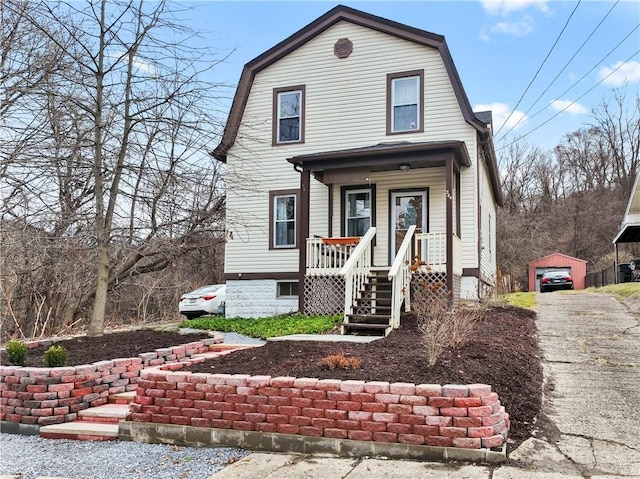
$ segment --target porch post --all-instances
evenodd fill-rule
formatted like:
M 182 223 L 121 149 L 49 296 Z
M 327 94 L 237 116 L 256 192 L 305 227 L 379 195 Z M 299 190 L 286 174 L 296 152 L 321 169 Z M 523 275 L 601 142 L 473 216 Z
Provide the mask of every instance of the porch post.
M 297 242 L 299 249 L 299 278 L 298 297 L 299 301 L 298 308 L 300 312 L 304 312 L 305 299 L 304 294 L 304 284 L 306 269 L 306 240 L 309 236 L 310 193 L 310 170 L 303 169 L 300 176 L 300 206 L 299 210 L 300 216 Z
M 446 170 L 446 195 L 445 199 L 446 205 L 446 285 L 450 301 L 453 303 L 453 230 L 453 159 L 452 155 L 449 155 L 446 160 L 445 168 Z

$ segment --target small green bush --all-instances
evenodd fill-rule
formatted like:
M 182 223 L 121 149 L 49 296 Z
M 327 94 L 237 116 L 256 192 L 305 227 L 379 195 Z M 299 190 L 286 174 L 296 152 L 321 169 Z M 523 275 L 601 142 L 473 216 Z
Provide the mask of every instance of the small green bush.
M 61 367 L 66 365 L 67 357 L 67 351 L 65 347 L 61 346 L 57 346 L 53 345 L 46 350 L 44 354 L 44 361 L 46 367 Z
M 12 339 L 6 344 L 6 348 L 7 358 L 10 363 L 14 365 L 20 366 L 24 366 L 27 357 L 28 349 L 26 345 L 23 341 Z

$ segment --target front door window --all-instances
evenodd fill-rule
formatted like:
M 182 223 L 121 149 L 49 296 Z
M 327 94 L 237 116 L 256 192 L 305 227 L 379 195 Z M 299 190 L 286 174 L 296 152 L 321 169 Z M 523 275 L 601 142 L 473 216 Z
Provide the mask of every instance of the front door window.
M 416 232 L 425 232 L 427 222 L 426 218 L 427 210 L 426 191 L 416 191 L 414 192 L 404 192 L 392 193 L 392 203 L 391 207 L 392 223 L 391 249 L 392 253 L 392 262 L 401 245 L 410 226 L 416 225 Z

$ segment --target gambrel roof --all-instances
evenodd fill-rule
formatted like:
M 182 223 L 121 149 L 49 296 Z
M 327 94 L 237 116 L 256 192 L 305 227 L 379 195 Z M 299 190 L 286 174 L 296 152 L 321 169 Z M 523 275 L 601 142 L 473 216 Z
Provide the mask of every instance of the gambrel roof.
M 486 114 L 474 114 L 459 77 L 444 37 L 427 31 L 412 27 L 342 5 L 338 5 L 314 21 L 246 64 L 243 69 L 220 144 L 213 150 L 213 156 L 220 161 L 226 162 L 228 150 L 234 145 L 254 79 L 258 73 L 305 44 L 340 21 L 345 21 L 381 32 L 405 40 L 438 50 L 440 54 L 465 121 L 477 130 L 489 171 L 496 203 L 502 206 L 502 196 L 490 125 Z

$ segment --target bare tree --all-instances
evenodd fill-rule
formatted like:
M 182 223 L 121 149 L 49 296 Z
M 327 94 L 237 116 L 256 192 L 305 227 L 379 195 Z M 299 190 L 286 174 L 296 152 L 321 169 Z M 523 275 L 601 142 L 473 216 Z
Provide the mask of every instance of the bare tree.
M 217 99 L 223 86 L 200 81 L 201 76 L 219 61 L 208 52 L 187 46 L 190 32 L 179 25 L 165 2 L 89 0 L 81 6 L 75 3 L 35 4 L 9 0 L 3 4 L 3 11 L 37 38 L 35 53 L 15 43 L 3 44 L 3 57 L 20 48 L 20 55 L 57 53 L 46 74 L 35 78 L 33 88 L 11 96 L 6 108 L 21 108 L 21 115 L 8 126 L 12 133 L 10 155 L 3 158 L 7 188 L 3 190 L 3 217 L 23 220 L 53 242 L 69 242 L 85 268 L 86 279 L 74 300 L 65 302 L 64 324 L 75 324 L 77 313 L 92 303 L 88 334 L 99 335 L 103 332 L 109 292 L 129 278 L 162 270 L 173 265 L 178 257 L 203 248 L 201 241 L 224 241 L 223 166 L 212 159 L 207 153 L 219 130 Z M 15 79 L 33 74 L 30 70 L 15 73 Z

